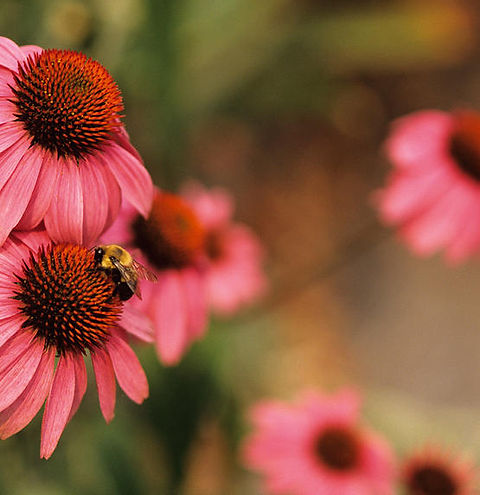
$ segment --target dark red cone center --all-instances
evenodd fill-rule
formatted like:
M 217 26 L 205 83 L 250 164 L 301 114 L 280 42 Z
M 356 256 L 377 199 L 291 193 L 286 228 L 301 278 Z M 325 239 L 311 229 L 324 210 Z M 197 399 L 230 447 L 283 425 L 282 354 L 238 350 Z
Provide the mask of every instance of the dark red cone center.
M 114 296 L 115 284 L 105 273 L 97 269 L 93 252 L 81 246 L 73 245 L 58 245 L 40 249 L 35 255 L 31 254 L 29 259 L 24 261 L 23 273 L 17 277 L 18 289 L 14 298 L 19 301 L 19 310 L 26 318 L 22 327 L 30 330 L 38 337 L 44 339 L 45 347 L 54 347 L 59 355 L 69 351 L 80 353 L 103 346 L 110 335 L 110 329 L 116 325 L 121 315 L 122 306 L 118 296 Z
M 359 460 L 359 445 L 356 436 L 348 429 L 340 427 L 329 427 L 322 432 L 317 441 L 315 448 L 317 456 L 321 461 L 325 465 L 329 468 L 336 471 L 346 471 L 355 467 Z
M 160 270 L 170 268 L 181 268 L 188 265 L 194 261 L 204 248 L 205 238 L 205 232 L 197 217 L 191 208 L 183 199 L 173 194 L 161 192 L 156 194 L 150 214 L 146 220 L 139 215 L 132 224 L 135 245 L 140 248 L 153 266 Z
M 123 110 L 121 93 L 113 79 L 102 65 L 82 54 L 71 50 L 63 50 L 49 49 L 29 57 L 25 63 L 19 66 L 12 90 L 15 96 L 12 101 L 17 107 L 16 118 L 21 122 L 31 138 L 32 144 L 38 145 L 60 157 L 72 157 L 78 160 L 84 158 L 102 146 L 111 136 L 112 131 L 120 125 L 120 114 Z
M 457 490 L 456 485 L 450 474 L 440 467 L 427 465 L 419 468 L 413 473 L 408 483 L 408 495 L 455 495 Z

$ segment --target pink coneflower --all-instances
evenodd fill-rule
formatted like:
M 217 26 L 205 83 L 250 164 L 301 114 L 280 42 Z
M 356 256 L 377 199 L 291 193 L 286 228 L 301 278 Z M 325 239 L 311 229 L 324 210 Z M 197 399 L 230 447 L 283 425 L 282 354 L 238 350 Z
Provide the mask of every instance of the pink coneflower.
M 247 226 L 239 223 L 234 223 L 232 219 L 233 209 L 233 200 L 230 194 L 225 190 L 218 188 L 207 190 L 197 183 L 192 183 L 184 188 L 183 195 L 192 206 L 205 228 L 206 232 L 205 244 L 208 261 L 208 268 L 206 272 L 206 279 L 209 303 L 213 311 L 218 314 L 227 316 L 258 299 L 265 291 L 267 284 L 265 275 L 262 269 L 263 249 L 257 237 Z
M 154 199 L 151 211 L 146 219 L 141 216 L 128 204 L 124 204 L 121 214 L 102 238 L 104 242 L 113 242 L 131 250 L 135 258 L 151 270 L 158 277 L 158 284 L 146 284 L 142 291 L 142 301 L 134 297 L 134 304 L 152 319 L 156 336 L 155 340 L 157 353 L 162 362 L 169 365 L 177 363 L 191 342 L 202 337 L 206 327 L 207 312 L 206 293 L 203 271 L 204 229 L 191 207 L 179 196 L 157 190 Z
M 40 455 L 46 459 L 51 456 L 67 423 L 76 412 L 86 390 L 87 378 L 84 357 L 90 353 L 96 378 L 101 411 L 108 422 L 113 418 L 116 392 L 115 378 L 128 397 L 139 404 L 148 396 L 148 385 L 142 367 L 126 340 L 127 332 L 143 340 L 152 340 L 150 330 L 143 316 L 122 303 L 114 293 L 116 285 L 105 273 L 97 269 L 93 252 L 82 246 L 71 244 L 53 245 L 45 232 L 32 231 L 28 233 L 14 233 L 6 241 L 0 253 L 0 438 L 5 439 L 23 429 L 34 417 L 46 399 L 42 425 Z
M 434 447 L 426 447 L 408 458 L 405 462 L 402 471 L 402 480 L 406 491 L 406 495 L 472 495 L 476 492 L 474 488 L 474 468 L 472 463 L 468 460 L 457 458 L 446 452 Z
M 447 259 L 452 262 L 462 261 L 480 249 L 480 115 L 472 111 L 461 111 L 451 114 L 434 110 L 418 112 L 402 118 L 395 122 L 390 136 L 386 143 L 387 154 L 394 167 L 386 187 L 378 193 L 378 203 L 381 217 L 386 224 L 398 226 L 400 235 L 417 255 L 429 255 L 443 248 Z
M 291 405 L 280 402 L 266 401 L 255 406 L 251 415 L 255 430 L 245 444 L 244 457 L 248 466 L 262 473 L 266 479 L 266 492 L 274 494 L 303 495 L 382 495 L 391 493 L 394 473 L 392 452 L 387 444 L 376 434 L 359 425 L 359 397 L 354 391 L 344 390 L 332 396 L 326 396 L 313 392 L 306 393 L 295 403 Z
M 153 186 L 139 155 L 130 144 L 120 119 L 123 106 L 120 91 L 108 72 L 97 62 L 76 51 L 51 49 L 45 50 L 34 46 L 18 47 L 11 39 L 0 38 L 0 246 L 13 229 L 31 230 L 43 221 L 54 242 L 71 242 L 90 245 L 117 216 L 123 196 L 142 214 L 146 214 L 151 206 Z

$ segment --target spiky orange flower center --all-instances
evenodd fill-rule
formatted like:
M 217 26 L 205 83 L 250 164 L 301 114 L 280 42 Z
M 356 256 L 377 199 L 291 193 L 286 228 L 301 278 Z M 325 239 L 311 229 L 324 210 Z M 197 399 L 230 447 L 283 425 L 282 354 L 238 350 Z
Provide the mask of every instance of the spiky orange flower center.
M 450 474 L 440 466 L 425 464 L 427 465 L 419 466 L 411 475 L 411 477 L 408 481 L 408 495 L 455 495 L 457 492 L 457 487 L 456 483 Z
M 329 468 L 335 471 L 345 471 L 355 467 L 359 459 L 359 444 L 356 435 L 347 428 L 334 426 L 329 427 L 322 431 L 316 442 L 315 448 L 317 456 L 321 462 Z
M 174 268 L 180 268 L 192 263 L 204 247 L 205 237 L 204 229 L 194 212 L 184 200 L 173 194 L 161 192 L 156 195 L 150 214 L 148 218 L 137 217 L 132 226 L 135 244 L 142 250 L 152 265 L 159 269 Z
M 114 296 L 115 284 L 105 273 L 97 269 L 93 252 L 81 246 L 73 245 L 59 245 L 42 248 L 35 254 L 31 254 L 29 259 L 24 261 L 22 274 L 17 277 L 18 289 L 14 298 L 19 301 L 19 310 L 26 318 L 22 326 L 26 329 L 30 329 L 38 338 L 44 339 L 45 347 L 54 347 L 59 355 L 69 351 L 82 353 L 104 345 L 108 338 L 110 330 L 118 321 L 122 310 L 122 306 L 118 296 Z
M 474 180 L 480 181 L 480 114 L 473 111 L 463 111 L 456 113 L 453 131 L 450 140 L 450 152 L 461 170 Z
M 29 57 L 23 65 L 19 65 L 12 90 L 15 96 L 12 101 L 17 107 L 16 118 L 21 122 L 31 138 L 31 142 L 61 157 L 73 157 L 78 160 L 98 149 L 109 139 L 113 129 L 120 125 L 119 118 L 123 108 L 121 93 L 113 79 L 102 65 L 81 53 L 70 50 L 49 49 Z

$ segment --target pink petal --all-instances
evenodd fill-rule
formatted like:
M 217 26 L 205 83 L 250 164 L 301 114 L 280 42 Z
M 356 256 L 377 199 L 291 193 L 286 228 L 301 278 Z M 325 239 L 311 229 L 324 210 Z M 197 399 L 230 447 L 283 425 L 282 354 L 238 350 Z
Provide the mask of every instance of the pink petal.
M 185 303 L 185 299 L 180 279 L 178 275 L 175 271 L 167 271 L 163 273 L 158 282 L 157 295 L 153 303 L 154 307 L 152 308 L 155 313 L 156 347 L 159 358 L 166 364 L 171 365 L 176 363 L 181 357 L 188 344 L 187 325 L 187 309 Z
M 58 164 L 51 159 L 48 153 L 45 153 L 39 175 L 29 203 L 22 218 L 16 227 L 19 230 L 31 230 L 38 226 L 45 216 L 50 205 L 53 194 L 57 187 L 57 180 L 59 173 Z
M 104 230 L 107 222 L 109 200 L 107 186 L 106 187 L 104 176 L 99 169 L 102 166 L 93 159 L 88 159 L 79 166 L 83 195 L 85 199 L 83 206 L 83 243 L 88 246 L 95 242 Z
M 120 326 L 129 333 L 134 336 L 145 342 L 153 342 L 154 338 L 154 331 L 152 323 L 148 317 L 142 312 L 130 305 L 125 305 L 124 308 L 121 321 Z
M 16 72 L 18 67 L 18 62 L 23 61 L 24 57 L 19 47 L 11 40 L 5 37 L 0 37 L 0 65 L 8 68 Z
M 34 338 L 31 333 L 20 328 L 21 319 L 16 331 L 10 339 L 9 339 L 2 345 L 0 355 L 0 373 L 2 373 L 9 368 L 12 363 L 23 354 L 33 345 L 35 345 Z M 15 326 L 15 322 L 10 322 Z M 4 338 L 2 335 L 2 341 Z
M 107 344 L 107 350 L 110 356 L 117 379 L 120 386 L 129 398 L 135 402 L 140 404 L 148 395 L 148 383 L 144 372 L 135 354 L 129 345 L 120 337 L 116 333 L 112 333 Z
M 74 416 L 78 409 L 80 405 L 87 388 L 87 374 L 84 359 L 82 354 L 77 356 L 71 356 L 74 362 L 75 376 L 75 390 L 73 402 L 69 417 L 67 423 Z
M 67 355 L 60 357 L 58 363 L 50 392 L 46 402 L 42 425 L 40 452 L 40 457 L 47 459 L 51 456 L 57 445 L 61 435 L 67 423 L 74 399 L 75 389 L 75 368 L 73 359 Z
M 394 166 L 398 168 L 407 169 L 436 167 L 440 163 L 444 163 L 449 139 L 454 119 L 450 114 L 444 112 L 431 110 L 417 112 L 398 119 L 393 123 L 391 133 L 385 145 L 388 156 Z
M 33 147 L 28 149 L 6 183 L 0 191 L 0 245 L 2 245 L 12 230 L 17 224 L 24 214 L 33 192 L 42 163 L 43 156 L 38 149 Z
M 113 419 L 116 399 L 116 386 L 114 370 L 112 364 L 109 354 L 100 348 L 91 353 L 91 357 L 96 379 L 99 401 L 101 410 L 106 422 L 108 423 Z
M 7 99 L 0 99 L 0 124 L 2 124 L 15 121 L 16 117 L 13 114 L 17 111 L 16 106 Z
M 5 439 L 21 430 L 33 419 L 44 402 L 51 385 L 52 381 L 55 362 L 55 353 L 52 349 L 44 352 L 37 369 L 32 379 L 26 388 L 13 404 L 0 413 L 0 438 Z
M 40 47 L 36 45 L 24 45 L 19 47 L 23 54 L 25 58 L 27 58 L 43 51 L 44 50 Z
M 41 358 L 44 352 L 42 342 L 34 341 L 25 352 L 18 357 L 14 362 L 0 373 L 0 411 L 11 405 L 20 395 L 25 389 L 31 380 L 38 367 Z
M 83 198 L 79 167 L 73 160 L 62 160 L 57 165 L 59 169 L 59 174 L 57 187 L 53 194 L 51 202 L 44 219 L 45 226 L 52 239 L 56 242 L 70 242 L 82 244 L 83 240 Z M 86 198 L 86 200 L 93 201 L 93 198 Z M 56 160 L 52 158 L 54 166 Z
M 0 97 L 5 97 L 12 98 L 13 94 L 10 86 L 14 86 L 14 74 L 11 70 L 4 67 L 0 65 Z
M 17 125 L 4 124 L 0 126 L 0 190 L 10 177 L 29 148 L 29 143 L 28 139 L 17 132 Z
M 5 318 L 0 321 L 0 346 L 3 346 L 7 340 L 18 332 L 26 335 L 26 332 L 20 330 L 22 322 L 22 318 L 19 318 L 18 313 L 9 317 Z M 31 336 L 28 337 L 28 343 L 31 339 Z M 3 354 L 4 350 L 2 347 L 1 353 Z
M 206 290 L 204 279 L 197 269 L 193 268 L 182 269 L 180 273 L 183 282 L 187 312 L 189 334 L 194 338 L 199 338 L 203 336 L 207 328 L 207 313 Z
M 104 157 L 105 161 L 108 161 L 109 168 L 115 177 L 119 185 L 126 200 L 134 206 L 143 216 L 147 216 L 150 211 L 153 199 L 153 186 L 150 175 L 142 163 L 133 155 L 126 150 L 115 143 L 113 143 L 108 149 Z
M 121 190 L 113 174 L 109 171 L 109 167 L 103 162 L 99 166 L 99 172 L 103 175 L 105 184 L 107 188 L 108 192 L 108 212 L 106 222 L 106 228 L 110 227 L 117 217 L 119 213 L 121 205 L 122 195 Z

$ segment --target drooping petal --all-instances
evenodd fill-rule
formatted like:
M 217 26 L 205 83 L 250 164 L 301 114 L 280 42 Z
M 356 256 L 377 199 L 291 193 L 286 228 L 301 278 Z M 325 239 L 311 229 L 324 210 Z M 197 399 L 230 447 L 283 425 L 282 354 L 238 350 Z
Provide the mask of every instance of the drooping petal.
M 0 373 L 3 373 L 12 363 L 29 349 L 33 343 L 32 339 L 32 335 L 24 331 L 20 331 L 20 327 L 21 323 L 19 323 L 17 332 L 14 332 L 12 336 L 2 345 L 0 355 Z M 13 321 L 12 324 L 16 324 Z
M 109 167 L 116 179 L 122 191 L 123 197 L 137 209 L 143 216 L 147 216 L 150 210 L 153 199 L 153 186 L 151 178 L 148 172 L 140 160 L 136 157 L 120 146 L 114 143 L 108 148 L 108 152 L 104 158 L 108 162 Z
M 20 395 L 25 389 L 31 380 L 38 367 L 41 358 L 43 354 L 43 345 L 39 342 L 34 341 L 30 345 L 28 349 L 21 355 L 9 366 L 0 373 L 0 411 L 11 405 Z
M 156 349 L 161 361 L 168 365 L 175 364 L 180 359 L 188 343 L 186 311 L 185 299 L 182 289 L 182 285 L 177 273 L 173 271 L 166 271 L 160 278 L 158 282 L 158 287 L 157 296 L 152 309 L 155 315 L 156 345 Z
M 40 457 L 47 459 L 51 456 L 57 445 L 61 435 L 67 423 L 74 399 L 75 389 L 75 368 L 73 360 L 68 355 L 60 356 L 49 395 L 47 399 L 42 424 L 40 452 Z
M 0 98 L 11 98 L 13 95 L 11 88 L 14 84 L 14 74 L 11 70 L 4 67 L 0 65 Z
M 47 151 L 44 155 L 41 169 L 38 176 L 30 201 L 21 219 L 16 228 L 19 230 L 31 230 L 38 226 L 45 216 L 51 202 L 52 196 L 57 187 L 57 180 L 59 173 L 58 164 L 51 160 Z
M 9 122 L 15 121 L 14 113 L 16 112 L 16 108 L 14 104 L 8 99 L 0 99 L 0 124 L 3 124 Z
M 32 147 L 26 151 L 20 162 L 0 191 L 0 245 L 2 245 L 7 237 L 23 216 L 34 190 L 43 159 L 43 154 L 36 148 Z
M 67 423 L 74 416 L 78 409 L 80 405 L 87 388 L 87 374 L 84 359 L 82 355 L 72 357 L 74 363 L 75 375 L 75 389 L 73 402 L 69 417 Z
M 188 326 L 189 334 L 196 339 L 202 337 L 206 330 L 207 326 L 207 312 L 206 289 L 204 279 L 199 271 L 195 268 L 185 268 L 180 273 L 182 280 L 188 317 Z
M 105 163 L 99 161 L 99 166 L 98 171 L 102 174 L 104 178 L 104 182 L 107 188 L 108 194 L 108 212 L 105 224 L 106 224 L 106 228 L 110 227 L 117 217 L 119 213 L 121 207 L 122 195 L 120 188 L 115 178 L 108 168 Z
M 0 65 L 8 68 L 16 72 L 18 66 L 18 62 L 23 60 L 24 56 L 18 45 L 8 38 L 4 37 L 0 37 Z
M 16 314 L 5 318 L 0 321 L 0 346 L 2 346 L 14 335 L 19 332 L 22 322 L 22 318 Z M 25 345 L 26 346 L 30 340 L 29 338 Z M 4 351 L 3 348 L 2 351 L 2 355 Z
M 27 138 L 21 135 L 16 132 L 16 127 L 9 124 L 0 125 L 0 163 L 2 164 L 0 168 L 0 190 L 8 180 L 29 148 L 29 142 Z
M 16 433 L 28 425 L 35 416 L 44 402 L 52 382 L 53 376 L 55 357 L 55 352 L 51 349 L 44 352 L 37 369 L 31 381 L 23 392 L 14 403 L 0 413 L 0 438 L 5 439 Z
M 101 410 L 106 422 L 108 423 L 113 419 L 116 399 L 116 388 L 115 375 L 112 363 L 109 354 L 100 348 L 91 353 L 91 357 L 96 379 L 99 401 Z
M 135 402 L 140 404 L 148 395 L 148 383 L 144 371 L 131 347 L 119 336 L 115 333 L 112 333 L 107 344 L 107 350 L 110 356 L 118 383 L 129 398 Z
M 98 170 L 99 166 L 90 160 L 87 160 L 79 167 L 84 201 L 83 202 L 83 241 L 86 246 L 90 246 L 99 237 L 106 227 L 109 200 L 108 193 L 103 174 Z
M 125 330 L 132 335 L 145 342 L 153 342 L 154 338 L 154 331 L 152 323 L 148 317 L 144 313 L 129 305 L 125 305 L 120 323 L 120 326 Z
M 52 239 L 56 242 L 70 242 L 82 244 L 83 240 L 83 198 L 79 167 L 74 161 L 69 160 L 65 160 L 58 164 L 59 167 L 57 187 L 52 196 L 51 202 L 44 219 L 45 226 Z

